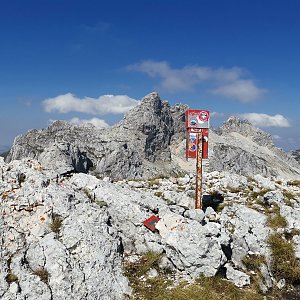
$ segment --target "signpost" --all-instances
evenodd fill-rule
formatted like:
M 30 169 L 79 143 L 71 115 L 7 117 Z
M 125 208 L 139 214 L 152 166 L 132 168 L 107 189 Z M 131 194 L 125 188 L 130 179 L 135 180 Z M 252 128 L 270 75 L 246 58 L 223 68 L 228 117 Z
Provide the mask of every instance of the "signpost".
M 186 119 L 187 138 L 186 147 L 186 159 L 191 158 L 196 159 L 196 191 L 195 208 L 202 208 L 202 159 L 208 159 L 208 140 L 209 118 L 209 111 L 205 110 L 187 110 L 185 115 Z

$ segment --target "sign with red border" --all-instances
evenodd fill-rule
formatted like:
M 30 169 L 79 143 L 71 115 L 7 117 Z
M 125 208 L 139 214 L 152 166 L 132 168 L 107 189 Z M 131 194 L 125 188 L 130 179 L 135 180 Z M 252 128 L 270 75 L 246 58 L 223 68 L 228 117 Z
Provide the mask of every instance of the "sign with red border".
M 208 129 L 206 128 L 201 129 L 193 128 L 188 128 L 187 146 L 186 149 L 186 158 L 196 158 L 197 156 L 197 136 L 199 131 L 202 131 L 202 158 L 207 160 L 208 156 Z
M 186 111 L 186 116 L 185 114 L 186 120 L 186 128 L 199 128 L 197 129 L 204 128 L 209 128 L 209 121 L 210 115 L 209 111 L 205 110 L 194 110 L 190 109 Z

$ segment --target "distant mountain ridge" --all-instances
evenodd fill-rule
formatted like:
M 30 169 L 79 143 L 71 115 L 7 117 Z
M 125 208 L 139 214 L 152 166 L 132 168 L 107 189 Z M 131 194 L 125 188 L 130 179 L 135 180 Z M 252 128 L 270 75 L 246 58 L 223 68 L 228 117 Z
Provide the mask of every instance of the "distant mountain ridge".
M 10 150 L 11 146 L 7 145 L 0 145 L 0 153 L 6 152 Z
M 144 97 L 140 103 L 126 114 L 123 120 L 111 128 L 105 129 L 100 129 L 91 125 L 75 126 L 65 122 L 59 121 L 42 130 L 32 130 L 24 135 L 17 137 L 6 161 L 28 157 L 39 160 L 43 165 L 56 170 L 60 174 L 71 172 L 91 173 L 103 177 L 108 176 L 114 179 L 147 178 L 159 175 L 168 175 L 194 171 L 194 167 L 187 166 L 184 153 L 186 132 L 185 127 L 185 112 L 188 106 L 181 104 L 170 106 L 167 101 L 162 101 L 158 94 L 154 92 Z M 252 126 L 248 121 L 244 121 L 232 116 L 223 126 L 215 130 L 210 130 L 209 139 L 209 147 L 210 157 L 208 167 L 209 171 L 227 171 L 248 176 L 259 174 L 267 176 L 296 177 L 300 175 L 300 165 L 292 156 L 275 147 L 269 134 Z
M 300 149 L 296 150 L 295 150 L 291 152 L 292 157 L 300 163 Z

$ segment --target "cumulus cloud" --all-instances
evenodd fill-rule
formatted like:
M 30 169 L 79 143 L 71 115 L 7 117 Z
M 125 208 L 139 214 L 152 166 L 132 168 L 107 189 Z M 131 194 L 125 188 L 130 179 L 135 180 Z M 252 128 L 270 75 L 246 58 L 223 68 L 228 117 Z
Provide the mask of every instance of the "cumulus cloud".
M 261 89 L 255 86 L 254 82 L 251 80 L 237 80 L 233 82 L 228 84 L 226 84 L 221 86 L 212 91 L 213 94 L 224 96 L 230 98 L 234 98 L 238 99 L 242 102 L 250 102 L 257 99 L 267 91 L 265 89 Z
M 238 115 L 242 118 L 246 119 L 251 123 L 256 126 L 261 127 L 290 127 L 290 124 L 288 120 L 283 116 L 279 114 L 274 115 L 274 116 L 261 113 L 246 113 Z
M 77 117 L 73 117 L 69 122 L 74 125 L 82 125 L 88 123 L 92 124 L 96 127 L 101 128 L 107 128 L 109 127 L 109 123 L 108 125 L 105 120 L 97 118 L 91 118 L 90 120 L 84 119 L 80 119 Z
M 215 68 L 199 66 L 186 66 L 180 69 L 171 68 L 169 64 L 165 61 L 157 61 L 147 60 L 140 63 L 127 66 L 127 70 L 140 72 L 144 73 L 153 78 L 159 78 L 161 87 L 166 90 L 173 92 L 184 91 L 192 91 L 196 86 L 205 81 L 210 82 L 217 87 L 211 92 L 214 94 L 236 99 L 242 102 L 246 102 L 255 100 L 261 96 L 267 90 L 258 88 L 252 80 L 241 79 L 243 76 L 247 75 L 247 72 L 238 67 L 228 68 Z
M 103 95 L 98 98 L 94 98 L 86 97 L 82 99 L 79 98 L 70 93 L 66 94 L 57 96 L 57 97 L 47 99 L 43 101 L 43 107 L 46 112 L 55 112 L 64 113 L 75 112 L 91 114 L 95 115 L 116 114 L 122 114 L 126 112 L 135 106 L 140 102 L 125 95 Z

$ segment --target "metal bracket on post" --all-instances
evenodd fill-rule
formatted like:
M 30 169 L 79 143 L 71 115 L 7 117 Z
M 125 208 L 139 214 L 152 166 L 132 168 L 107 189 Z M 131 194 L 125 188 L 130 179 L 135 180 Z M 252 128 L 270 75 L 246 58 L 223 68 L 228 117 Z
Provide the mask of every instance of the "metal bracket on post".
M 195 205 L 195 209 L 202 209 L 202 137 L 202 131 L 200 130 L 197 135 L 197 152 L 196 171 L 196 194 Z

